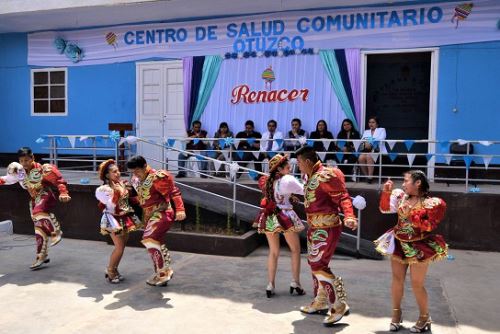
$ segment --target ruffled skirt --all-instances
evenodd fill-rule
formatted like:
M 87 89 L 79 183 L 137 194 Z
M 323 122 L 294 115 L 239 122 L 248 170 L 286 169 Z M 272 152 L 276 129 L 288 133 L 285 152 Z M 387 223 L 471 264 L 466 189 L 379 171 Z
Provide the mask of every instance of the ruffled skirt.
M 447 256 L 448 246 L 441 235 L 431 235 L 424 239 L 411 242 L 403 242 L 394 237 L 393 229 L 391 229 L 374 241 L 377 251 L 383 255 L 389 256 L 393 259 L 401 263 L 405 264 L 426 263 L 443 259 Z
M 100 230 L 101 234 L 106 235 L 112 233 L 119 234 L 123 232 L 128 233 L 136 230 L 142 228 L 142 222 L 138 218 L 138 217 L 132 214 L 128 215 L 119 216 L 113 215 L 109 213 L 103 213 L 100 224 Z
M 276 233 L 299 232 L 304 230 L 304 226 L 301 220 L 298 216 L 293 209 L 281 209 L 278 214 L 274 214 L 268 215 L 264 212 L 260 212 L 255 222 L 259 233 Z

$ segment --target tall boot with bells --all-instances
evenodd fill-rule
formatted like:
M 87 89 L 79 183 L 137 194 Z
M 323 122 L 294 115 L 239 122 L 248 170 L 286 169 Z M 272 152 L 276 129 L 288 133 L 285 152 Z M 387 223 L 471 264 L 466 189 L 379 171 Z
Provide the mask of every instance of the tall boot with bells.
M 50 246 L 52 247 L 58 244 L 62 239 L 63 232 L 62 232 L 60 224 L 54 214 L 50 213 L 49 216 L 50 216 L 50 220 L 52 224 L 53 228 L 53 232 L 51 232 L 51 242 Z
M 161 253 L 163 260 L 162 266 L 160 268 L 160 265 L 157 272 L 158 280 L 155 286 L 166 286 L 173 276 L 174 271 L 170 268 L 171 261 L 171 257 L 169 252 L 165 245 L 161 245 Z
M 307 314 L 317 314 L 326 315 L 328 312 L 328 306 L 327 297 L 325 291 L 322 289 L 320 289 L 316 297 L 312 302 L 310 305 L 302 306 L 300 307 L 300 311 Z
M 345 316 L 349 315 L 350 312 L 349 307 L 346 301 L 346 294 L 343 282 L 341 277 L 336 277 L 333 282 L 334 291 L 335 295 L 335 301 L 332 306 L 330 313 L 323 321 L 324 326 L 331 326 L 341 320 Z
M 36 258 L 34 262 L 30 267 L 31 270 L 35 270 L 40 268 L 41 266 L 50 262 L 50 259 L 48 258 L 47 249 L 47 237 L 45 233 L 40 229 L 39 228 L 35 228 L 35 237 L 37 245 L 37 253 Z
M 326 292 L 321 286 L 316 276 L 314 274 L 312 275 L 313 281 L 313 287 L 314 299 L 310 305 L 300 307 L 300 311 L 307 314 L 319 314 L 326 315 L 328 312 L 328 301 Z

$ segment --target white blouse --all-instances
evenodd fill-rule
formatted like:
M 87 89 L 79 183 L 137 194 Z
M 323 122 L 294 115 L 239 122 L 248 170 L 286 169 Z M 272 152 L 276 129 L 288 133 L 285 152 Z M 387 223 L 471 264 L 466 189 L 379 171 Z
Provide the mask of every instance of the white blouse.
M 383 141 L 385 141 L 386 137 L 386 132 L 385 128 L 376 128 L 373 134 L 372 135 L 371 129 L 369 129 L 365 130 L 363 134 L 361 139 L 364 140 Z M 387 153 L 387 148 L 386 150 L 385 142 L 381 142 L 380 144 L 379 142 L 380 152 L 383 153 Z
M 293 176 L 288 174 L 282 177 L 274 182 L 274 195 L 277 206 L 281 209 L 293 209 L 293 206 L 290 201 L 291 194 L 295 194 L 304 195 L 304 184 Z

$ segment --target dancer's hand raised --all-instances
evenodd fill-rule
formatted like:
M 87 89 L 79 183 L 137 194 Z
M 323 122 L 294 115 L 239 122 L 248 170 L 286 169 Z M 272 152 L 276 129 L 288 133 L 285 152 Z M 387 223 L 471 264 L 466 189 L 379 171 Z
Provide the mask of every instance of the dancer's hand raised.
M 176 211 L 175 217 L 175 221 L 181 221 L 186 219 L 186 213 L 183 211 L 178 211 L 177 213 Z
M 383 187 L 383 191 L 386 192 L 392 192 L 393 187 L 393 183 L 389 178 L 388 181 L 387 180 Z

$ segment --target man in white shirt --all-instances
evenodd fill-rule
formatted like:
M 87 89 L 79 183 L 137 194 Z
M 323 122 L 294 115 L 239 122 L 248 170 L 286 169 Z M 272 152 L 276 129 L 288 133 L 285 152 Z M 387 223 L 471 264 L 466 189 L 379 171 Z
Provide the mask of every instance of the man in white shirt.
M 269 120 L 267 123 L 267 127 L 268 131 L 264 132 L 261 139 L 260 148 L 259 161 L 261 162 L 267 159 L 269 159 L 277 153 L 282 150 L 283 142 L 284 137 L 282 132 L 277 130 L 277 122 L 274 120 Z

